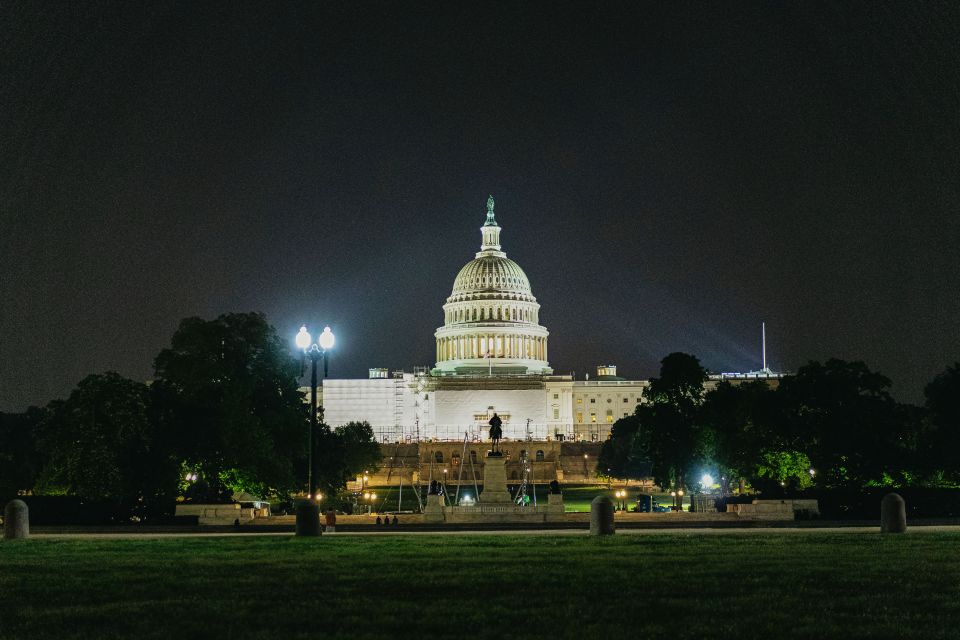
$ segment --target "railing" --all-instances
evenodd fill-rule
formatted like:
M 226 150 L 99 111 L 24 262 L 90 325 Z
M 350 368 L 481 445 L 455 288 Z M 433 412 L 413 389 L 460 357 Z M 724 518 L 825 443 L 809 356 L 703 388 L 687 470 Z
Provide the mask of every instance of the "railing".
M 377 441 L 383 443 L 445 441 L 454 441 L 463 442 L 466 433 L 469 442 L 476 443 L 489 441 L 489 426 L 485 424 L 474 424 L 419 426 L 420 437 L 418 441 L 415 428 L 390 425 L 372 425 Z M 587 431 L 582 424 L 578 430 L 573 423 L 534 424 L 530 423 L 529 430 L 524 422 L 503 425 L 505 443 L 519 443 L 530 441 L 574 440 L 577 431 Z M 608 431 L 610 425 L 604 424 Z

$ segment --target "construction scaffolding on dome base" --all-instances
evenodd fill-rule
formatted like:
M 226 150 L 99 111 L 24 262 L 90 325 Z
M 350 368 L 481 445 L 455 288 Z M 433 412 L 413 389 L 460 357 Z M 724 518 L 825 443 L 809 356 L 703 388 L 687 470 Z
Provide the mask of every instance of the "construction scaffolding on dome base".
M 393 426 L 372 425 L 375 439 L 379 444 L 408 444 L 430 442 L 458 442 L 462 440 L 465 432 L 470 442 L 483 442 L 489 438 L 489 425 L 485 423 L 469 425 L 460 424 L 450 425 L 423 425 L 418 422 L 412 429 L 404 429 Z M 603 441 L 613 424 L 600 423 L 577 425 L 569 424 L 551 424 L 535 423 L 531 421 L 528 425 L 524 423 L 513 427 L 508 423 L 504 424 L 504 442 L 543 441 Z

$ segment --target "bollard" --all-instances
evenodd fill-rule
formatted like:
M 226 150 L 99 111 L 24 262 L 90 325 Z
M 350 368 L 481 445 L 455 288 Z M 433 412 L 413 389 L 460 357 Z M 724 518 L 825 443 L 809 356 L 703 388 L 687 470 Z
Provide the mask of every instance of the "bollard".
M 16 499 L 9 502 L 6 506 L 4 512 L 4 538 L 9 540 L 16 539 L 25 539 L 29 537 L 29 510 L 27 504 L 21 500 Z
M 906 523 L 905 502 L 902 497 L 895 493 L 887 494 L 882 500 L 881 505 L 881 533 L 904 533 L 907 527 Z
M 295 536 L 313 537 L 321 535 L 319 508 L 317 504 L 309 500 L 304 500 L 297 504 L 296 511 L 296 517 Z
M 611 535 L 615 533 L 614 518 L 614 508 L 613 501 L 608 497 L 603 495 L 595 497 L 591 503 L 590 520 L 590 535 Z

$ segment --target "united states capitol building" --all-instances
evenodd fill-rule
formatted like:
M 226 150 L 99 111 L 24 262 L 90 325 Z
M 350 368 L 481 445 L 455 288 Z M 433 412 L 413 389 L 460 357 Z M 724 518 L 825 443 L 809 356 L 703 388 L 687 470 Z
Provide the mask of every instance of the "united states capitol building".
M 616 366 L 600 366 L 592 379 L 576 380 L 571 375 L 555 375 L 549 364 L 549 330 L 540 324 L 540 308 L 525 271 L 503 251 L 500 226 L 495 218 L 493 196 L 488 199 L 480 249 L 455 277 L 452 290 L 443 307 L 444 324 L 436 330 L 435 366 L 402 371 L 372 368 L 367 379 L 328 379 L 323 382 L 321 399 L 326 423 L 334 426 L 353 421 L 369 421 L 380 442 L 416 442 L 428 440 L 481 441 L 486 438 L 490 418 L 497 412 L 503 422 L 504 437 L 509 440 L 598 442 L 606 439 L 615 420 L 633 413 L 648 383 L 643 380 L 627 380 L 616 376 Z

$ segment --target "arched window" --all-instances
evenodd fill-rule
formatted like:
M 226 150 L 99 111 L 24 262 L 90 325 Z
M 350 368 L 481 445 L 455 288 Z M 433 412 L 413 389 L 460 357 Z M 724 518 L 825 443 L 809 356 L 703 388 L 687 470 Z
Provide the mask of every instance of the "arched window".
M 527 456 L 527 452 L 525 449 L 521 449 L 520 452 L 519 457 L 521 461 L 526 460 Z
M 444 459 L 443 457 L 443 453 L 440 451 L 436 451 L 435 454 L 435 461 L 438 463 L 443 463 Z
M 478 464 L 477 454 L 476 450 L 471 450 L 470 453 L 471 462 L 474 464 Z
M 537 450 L 536 455 L 536 461 L 540 462 L 544 461 L 544 451 L 542 450 Z
M 459 454 L 455 453 L 451 455 L 451 461 L 452 465 L 459 465 L 461 461 L 461 458 Z

